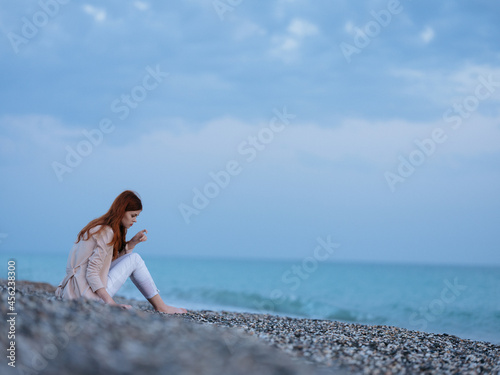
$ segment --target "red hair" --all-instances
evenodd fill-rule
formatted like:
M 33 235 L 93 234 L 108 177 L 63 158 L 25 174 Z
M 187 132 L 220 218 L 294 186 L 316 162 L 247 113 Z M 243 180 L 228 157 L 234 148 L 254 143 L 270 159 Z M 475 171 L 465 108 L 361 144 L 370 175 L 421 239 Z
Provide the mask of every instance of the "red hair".
M 107 245 L 113 245 L 113 260 L 117 258 L 120 251 L 124 249 L 127 230 L 121 223 L 126 211 L 135 211 L 142 210 L 142 203 L 140 198 L 137 193 L 127 190 L 123 192 L 115 199 L 107 213 L 91 221 L 80 231 L 76 243 L 83 239 L 87 238 L 88 240 L 90 234 L 89 231 L 96 226 L 101 225 L 101 228 L 96 232 L 93 235 L 103 231 L 105 225 L 109 226 L 113 231 L 113 238 Z

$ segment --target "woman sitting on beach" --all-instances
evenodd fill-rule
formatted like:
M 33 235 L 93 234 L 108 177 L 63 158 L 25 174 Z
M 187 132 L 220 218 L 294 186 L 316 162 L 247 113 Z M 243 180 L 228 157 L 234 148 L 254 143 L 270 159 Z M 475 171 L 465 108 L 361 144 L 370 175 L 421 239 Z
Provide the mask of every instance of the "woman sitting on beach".
M 157 311 L 171 314 L 180 313 L 186 313 L 185 309 L 166 305 L 160 296 L 153 280 L 143 260 L 139 254 L 132 252 L 135 246 L 139 243 L 147 240 L 146 230 L 140 230 L 130 241 L 126 242 L 127 231 L 136 221 L 142 209 L 141 199 L 133 192 L 128 190 L 121 193 L 114 201 L 107 213 L 87 224 L 80 232 L 68 258 L 66 269 L 66 276 L 56 290 L 56 296 L 65 299 L 88 298 L 100 301 L 111 305 L 129 309 L 131 305 L 117 304 L 112 298 L 129 277 L 144 296 Z

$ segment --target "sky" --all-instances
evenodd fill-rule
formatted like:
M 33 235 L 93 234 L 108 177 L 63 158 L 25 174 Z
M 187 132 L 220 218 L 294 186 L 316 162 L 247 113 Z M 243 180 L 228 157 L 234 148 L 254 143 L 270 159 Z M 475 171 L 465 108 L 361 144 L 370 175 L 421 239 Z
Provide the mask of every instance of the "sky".
M 161 2 L 112 0 L 108 2 L 56 0 L 2 2 L 0 16 L 0 197 L 0 253 L 26 253 L 67 254 L 80 230 L 92 219 L 105 213 L 118 193 L 130 188 L 140 194 L 144 208 L 128 237 L 145 228 L 149 239 L 137 250 L 145 254 L 164 254 L 168 256 L 297 259 L 313 256 L 320 240 L 338 244 L 328 260 L 335 261 L 481 265 L 500 265 L 500 174 L 500 3 L 496 1 L 418 1 L 192 0 Z

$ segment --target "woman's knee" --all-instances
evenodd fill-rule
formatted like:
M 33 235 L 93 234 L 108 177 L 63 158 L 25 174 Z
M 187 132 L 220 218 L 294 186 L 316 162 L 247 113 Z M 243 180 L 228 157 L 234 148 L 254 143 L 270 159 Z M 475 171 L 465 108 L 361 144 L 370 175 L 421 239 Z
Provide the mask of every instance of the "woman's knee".
M 131 261 L 132 261 L 137 264 L 141 264 L 145 262 L 144 261 L 141 256 L 137 253 L 133 252 L 128 254 L 127 255 Z

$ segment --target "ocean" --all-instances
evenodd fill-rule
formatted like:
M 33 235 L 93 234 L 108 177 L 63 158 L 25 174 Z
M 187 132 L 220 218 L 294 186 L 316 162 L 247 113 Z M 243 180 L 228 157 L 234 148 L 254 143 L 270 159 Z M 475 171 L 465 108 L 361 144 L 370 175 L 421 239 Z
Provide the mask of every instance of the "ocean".
M 500 344 L 500 267 L 382 264 L 289 261 L 278 260 L 196 259 L 146 255 L 141 253 L 166 303 L 188 309 L 268 313 L 293 317 L 335 320 L 344 322 L 374 325 L 391 325 L 409 329 L 435 333 L 444 333 L 464 338 Z M 3 252 L 0 256 L 2 266 L 0 277 L 5 278 L 7 274 L 7 261 L 15 258 L 18 280 L 43 281 L 57 286 L 64 276 L 67 254 L 7 254 Z M 129 279 L 117 294 L 128 298 L 145 299 Z

